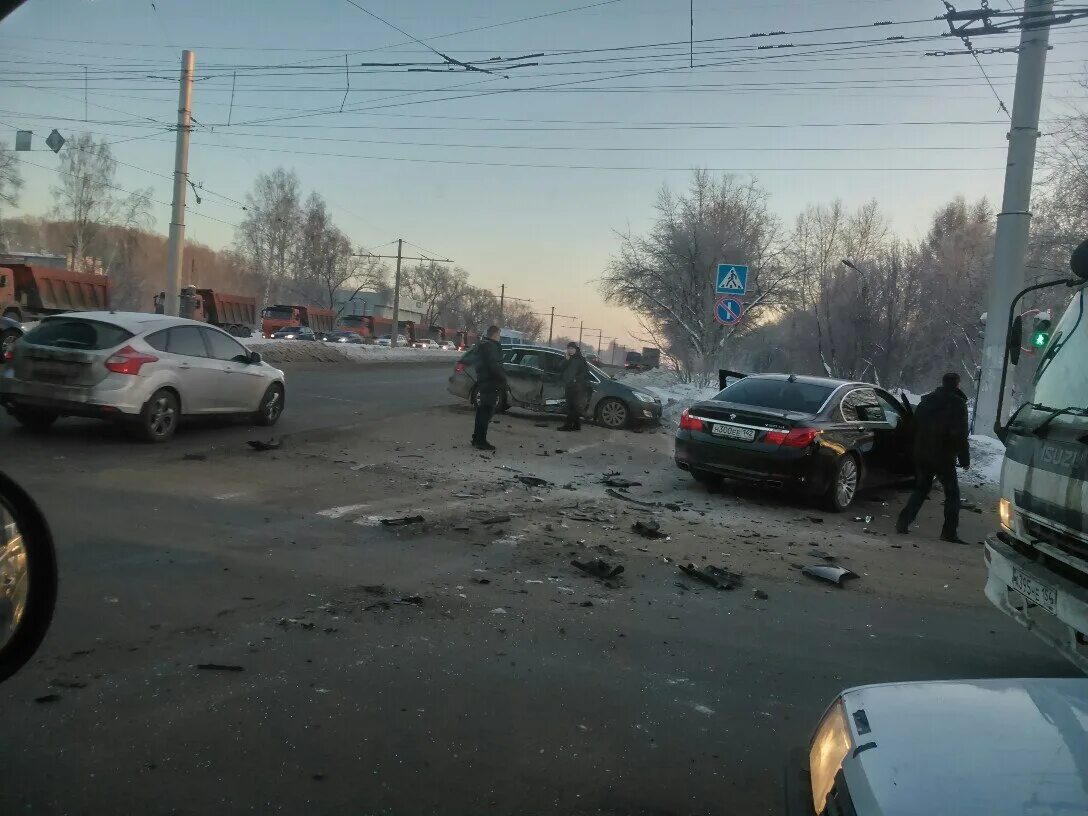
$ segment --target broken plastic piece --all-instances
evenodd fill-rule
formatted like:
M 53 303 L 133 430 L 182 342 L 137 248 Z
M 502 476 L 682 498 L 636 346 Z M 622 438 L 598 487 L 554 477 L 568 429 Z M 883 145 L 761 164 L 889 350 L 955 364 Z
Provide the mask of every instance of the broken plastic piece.
M 643 486 L 641 482 L 632 480 L 616 475 L 610 475 L 603 478 L 602 483 L 609 486 L 622 489 L 639 486 Z
M 249 440 L 247 443 L 249 447 L 256 451 L 269 451 L 279 449 L 281 446 L 281 442 L 270 439 L 266 441 L 260 440 Z
M 502 514 L 481 520 L 481 523 L 485 525 L 489 525 L 510 522 L 512 517 L 508 514 Z
M 602 559 L 597 558 L 587 562 L 583 562 L 576 560 L 572 560 L 571 564 L 582 571 L 588 574 L 601 579 L 612 579 L 618 577 L 625 569 L 623 565 L 612 565 Z
M 526 485 L 532 487 L 547 487 L 552 485 L 547 480 L 537 477 L 521 475 L 517 477 L 517 480 Z
M 397 518 L 393 518 L 381 519 L 381 525 L 389 527 L 396 527 L 409 525 L 423 522 L 425 518 L 421 515 L 416 515 Z
M 632 531 L 646 538 L 653 539 L 658 539 L 665 538 L 666 534 L 661 531 L 658 522 L 652 520 L 642 521 L 641 520 L 632 525 Z
M 686 565 L 679 564 L 678 568 L 683 572 L 693 578 L 720 590 L 730 590 L 743 584 L 743 575 L 735 573 L 713 565 L 709 565 L 701 569 L 691 562 Z
M 859 577 L 851 571 L 841 567 L 829 565 L 811 565 L 803 568 L 802 573 L 810 577 L 836 584 L 837 586 L 841 586 L 843 581 L 847 578 L 854 578 Z
M 202 670 L 220 671 L 229 672 L 240 672 L 244 671 L 244 667 L 240 665 L 211 663 L 203 663 L 201 664 L 196 664 L 195 668 Z

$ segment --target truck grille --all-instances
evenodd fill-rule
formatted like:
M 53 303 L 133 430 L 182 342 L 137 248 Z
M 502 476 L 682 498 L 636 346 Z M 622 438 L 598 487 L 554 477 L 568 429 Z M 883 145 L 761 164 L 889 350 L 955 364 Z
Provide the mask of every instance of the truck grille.
M 1071 534 L 1052 527 L 1028 516 L 1022 516 L 1025 530 L 1032 538 L 1049 544 L 1073 556 L 1083 559 L 1088 560 L 1088 545 L 1082 540 Z

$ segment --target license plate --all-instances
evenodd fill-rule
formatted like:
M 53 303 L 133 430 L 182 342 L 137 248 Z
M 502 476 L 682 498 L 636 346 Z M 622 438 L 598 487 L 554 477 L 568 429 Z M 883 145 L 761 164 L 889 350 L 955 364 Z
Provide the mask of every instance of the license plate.
M 1056 614 L 1056 608 L 1057 594 L 1056 589 L 1039 581 L 1026 573 L 1014 568 L 1011 586 L 1029 601 L 1052 614 Z
M 48 362 L 36 362 L 33 366 L 33 378 L 39 380 L 53 382 L 65 382 L 74 378 L 77 372 L 77 367 L 71 364 Z
M 717 436 L 749 442 L 753 441 L 756 433 L 754 429 L 746 428 L 723 424 L 715 424 L 712 430 L 712 434 Z

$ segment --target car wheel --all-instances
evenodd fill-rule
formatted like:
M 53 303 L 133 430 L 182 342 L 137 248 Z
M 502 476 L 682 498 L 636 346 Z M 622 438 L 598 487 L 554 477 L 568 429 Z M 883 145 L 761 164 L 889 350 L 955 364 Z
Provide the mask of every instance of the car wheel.
M 14 329 L 9 329 L 0 334 L 0 363 L 2 363 L 5 354 L 21 336 L 20 332 Z
M 57 413 L 25 407 L 14 407 L 12 413 L 17 422 L 29 431 L 36 433 L 42 433 L 48 431 L 58 418 Z
M 856 495 L 860 479 L 860 471 L 857 459 L 853 455 L 847 454 L 840 457 L 836 462 L 832 472 L 831 479 L 824 497 L 824 504 L 829 511 L 836 512 L 842 512 L 852 503 Z
M 693 469 L 690 472 L 694 480 L 709 487 L 716 487 L 722 484 L 724 477 L 714 473 L 706 471 Z
M 629 412 L 625 403 L 615 398 L 606 398 L 599 403 L 596 411 L 597 419 L 601 424 L 610 429 L 619 429 L 625 427 L 629 420 Z
M 141 439 L 150 442 L 163 442 L 169 440 L 174 434 L 176 430 L 180 413 L 180 406 L 178 398 L 173 392 L 167 389 L 160 389 L 153 394 L 141 411 L 137 430 Z
M 283 387 L 278 384 L 274 384 L 268 388 L 253 419 L 254 424 L 261 426 L 274 426 L 282 414 L 285 404 L 285 396 Z
M 504 391 L 499 397 L 496 407 L 496 413 L 505 413 L 511 407 L 509 402 L 507 393 Z M 479 404 L 479 387 L 473 386 L 470 392 L 469 399 L 470 404 L 473 408 L 477 408 Z

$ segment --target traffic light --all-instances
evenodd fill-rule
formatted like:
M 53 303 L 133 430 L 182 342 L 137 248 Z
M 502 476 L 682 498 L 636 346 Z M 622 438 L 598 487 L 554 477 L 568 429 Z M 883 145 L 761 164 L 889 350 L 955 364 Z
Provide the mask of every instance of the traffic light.
M 1030 343 L 1033 348 L 1040 349 L 1044 348 L 1048 343 L 1050 338 L 1051 318 L 1049 310 L 1045 310 L 1038 313 L 1033 320 L 1033 328 L 1030 340 Z

